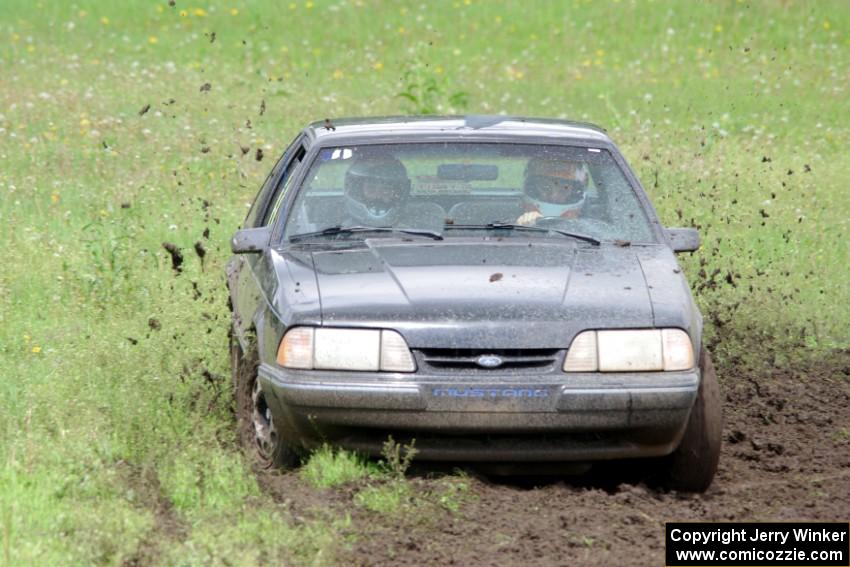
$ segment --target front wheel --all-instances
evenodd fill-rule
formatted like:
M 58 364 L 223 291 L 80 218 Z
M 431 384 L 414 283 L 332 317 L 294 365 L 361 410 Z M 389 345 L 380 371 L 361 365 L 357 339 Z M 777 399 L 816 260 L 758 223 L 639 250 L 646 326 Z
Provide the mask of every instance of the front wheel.
M 700 354 L 701 380 L 696 400 L 692 409 L 687 426 L 679 447 L 670 455 L 658 463 L 661 483 L 667 488 L 685 492 L 704 492 L 710 485 L 716 472 L 720 455 L 722 435 L 722 402 L 715 370 L 709 354 L 703 349 Z
M 248 354 L 243 352 L 237 339 L 234 336 L 231 340 L 231 352 L 237 423 L 240 443 L 262 469 L 291 468 L 297 464 L 298 457 L 281 435 L 270 408 L 258 377 L 259 360 L 256 353 L 252 348 Z

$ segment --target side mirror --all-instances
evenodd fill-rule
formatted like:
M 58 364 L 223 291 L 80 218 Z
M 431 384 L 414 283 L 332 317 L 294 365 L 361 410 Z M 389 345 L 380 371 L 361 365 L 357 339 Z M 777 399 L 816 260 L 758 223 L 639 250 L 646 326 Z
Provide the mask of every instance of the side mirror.
M 242 229 L 236 232 L 231 240 L 231 249 L 234 254 L 257 253 L 263 252 L 269 245 L 271 234 L 271 227 L 254 228 Z
M 700 246 L 700 236 L 698 230 L 691 228 L 666 228 L 667 234 L 672 244 L 673 252 L 692 252 L 698 250 Z

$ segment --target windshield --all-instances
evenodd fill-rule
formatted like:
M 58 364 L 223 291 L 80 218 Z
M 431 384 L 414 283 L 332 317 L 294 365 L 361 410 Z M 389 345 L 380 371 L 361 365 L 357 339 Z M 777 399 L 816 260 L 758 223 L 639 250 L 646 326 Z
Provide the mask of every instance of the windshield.
M 321 149 L 313 162 L 288 217 L 284 238 L 355 238 L 399 236 L 398 231 L 366 231 L 363 227 L 422 230 L 451 238 L 497 230 L 505 238 L 557 237 L 571 234 L 602 241 L 656 242 L 648 218 L 626 177 L 606 149 L 553 145 L 454 142 L 347 146 Z M 517 230 L 505 230 L 504 225 L 516 225 Z M 548 230 L 522 230 L 525 226 Z M 358 230 L 338 230 L 358 226 Z

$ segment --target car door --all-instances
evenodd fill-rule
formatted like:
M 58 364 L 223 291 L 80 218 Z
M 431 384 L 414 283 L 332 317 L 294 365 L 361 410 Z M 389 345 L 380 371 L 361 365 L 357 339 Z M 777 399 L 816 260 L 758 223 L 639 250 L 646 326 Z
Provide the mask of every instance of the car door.
M 270 252 L 267 248 L 262 254 L 241 254 L 233 256 L 227 265 L 227 276 L 231 297 L 234 331 L 244 350 L 248 346 L 248 332 L 254 325 L 256 315 L 264 299 L 274 292 L 274 273 L 270 257 Z M 273 222 L 285 194 L 290 187 L 306 151 L 304 136 L 299 136 L 289 147 L 276 165 L 260 190 L 243 224 L 243 228 L 256 228 L 266 226 Z

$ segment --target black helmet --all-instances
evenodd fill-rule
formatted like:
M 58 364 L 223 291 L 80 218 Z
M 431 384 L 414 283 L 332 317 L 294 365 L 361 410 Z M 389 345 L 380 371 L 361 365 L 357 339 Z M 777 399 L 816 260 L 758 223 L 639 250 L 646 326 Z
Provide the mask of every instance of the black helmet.
M 395 157 L 388 155 L 373 155 L 358 157 L 346 171 L 344 185 L 346 206 L 349 214 L 357 220 L 371 226 L 391 226 L 397 221 L 401 210 L 409 195 L 411 185 L 404 165 Z

